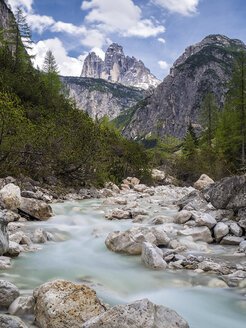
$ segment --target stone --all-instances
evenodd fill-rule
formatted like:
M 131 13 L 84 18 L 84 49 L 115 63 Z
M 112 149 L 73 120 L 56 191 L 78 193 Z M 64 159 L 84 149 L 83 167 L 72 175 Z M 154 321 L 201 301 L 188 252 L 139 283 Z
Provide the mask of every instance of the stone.
M 151 227 L 150 230 L 154 235 L 156 239 L 156 244 L 160 246 L 164 246 L 166 247 L 170 243 L 170 239 L 166 233 L 165 230 L 165 228 L 161 226 L 157 226 L 155 227 Z
M 181 224 L 183 224 L 190 220 L 190 219 L 192 215 L 192 213 L 186 210 L 183 210 L 179 212 L 174 218 L 174 223 Z
M 51 206 L 40 200 L 30 198 L 26 198 L 22 197 L 21 199 L 21 203 L 19 207 L 19 210 L 24 213 L 28 215 L 31 219 L 35 219 L 44 221 L 47 220 L 53 215 L 52 211 Z
M 3 210 L 3 211 L 7 217 L 9 222 L 12 222 L 17 221 L 21 218 L 19 214 L 13 211 L 9 210 L 5 210 L 7 209 Z
M 134 218 L 140 215 L 148 215 L 149 213 L 149 212 L 142 208 L 136 208 L 131 210 L 131 214 L 132 218 Z
M 83 324 L 91 318 L 103 313 L 106 311 L 106 307 L 96 295 L 96 292 L 92 289 L 85 285 L 78 285 L 68 281 L 62 280 L 57 280 L 43 284 L 34 291 L 34 296 L 36 300 L 35 308 L 34 312 L 36 325 L 43 328 L 66 328 L 70 327 L 75 328 L 81 328 Z
M 234 235 L 238 237 L 241 237 L 243 235 L 243 231 L 241 227 L 236 223 L 234 222 L 235 223 L 231 223 L 230 226 L 230 232 Z
M 192 219 L 194 219 L 196 223 L 197 226 L 206 226 L 211 229 L 212 228 L 217 224 L 217 222 L 214 217 L 213 218 L 210 214 L 201 212 L 197 212 L 193 211 L 192 214 Z
M 149 229 L 145 228 L 134 227 L 130 229 L 129 229 L 124 232 L 116 231 L 109 233 L 105 241 L 105 243 L 108 249 L 115 252 L 120 253 L 126 253 L 132 255 L 140 255 L 142 251 L 142 246 L 143 242 L 157 243 L 156 242 L 156 238 L 155 236 Z
M 214 234 L 216 242 L 218 242 L 225 236 L 229 233 L 229 228 L 225 223 L 221 222 L 219 222 L 219 224 L 218 222 L 214 228 Z
M 11 258 L 10 258 L 6 256 L 0 256 L 0 270 L 8 269 L 11 265 Z
M 147 299 L 143 299 L 129 304 L 115 306 L 110 309 L 106 312 L 96 317 L 91 319 L 84 324 L 81 328 L 102 328 L 100 327 L 109 328 L 176 328 L 190 328 L 187 322 L 173 310 L 168 308 L 161 305 L 156 305 L 151 302 Z
M 127 184 L 121 184 L 121 190 L 127 191 L 131 189 L 129 185 Z
M 200 269 L 204 271 L 211 271 L 220 272 L 221 270 L 222 269 L 220 264 L 209 261 L 204 261 L 198 264 L 198 269 Z
M 120 192 L 120 191 L 119 187 L 115 184 L 111 182 L 107 182 L 105 185 L 105 188 L 110 189 L 115 193 L 119 194 Z
M 11 241 L 9 243 L 9 247 L 7 252 L 4 254 L 9 256 L 12 257 L 17 257 L 23 250 L 23 249 L 18 243 Z
M 202 174 L 198 180 L 194 183 L 194 188 L 199 189 L 197 190 L 202 190 L 210 185 L 214 183 L 214 180 L 213 180 L 208 176 L 206 174 Z
M 147 186 L 143 184 L 136 184 L 138 185 L 134 185 L 134 191 L 136 191 L 142 193 L 147 189 Z
M 138 178 L 134 177 L 128 177 L 122 181 L 124 185 L 125 184 L 135 186 L 135 185 L 139 185 L 140 181 Z
M 244 242 L 244 238 L 240 237 L 232 236 L 233 235 L 228 235 L 222 238 L 224 239 L 221 240 L 221 244 L 224 245 L 239 245 L 243 240 Z
M 142 251 L 141 258 L 144 264 L 148 267 L 154 269 L 164 269 L 167 267 L 167 263 L 164 261 L 163 256 L 163 252 L 156 246 L 148 242 L 144 242 L 142 245 Z
M 4 212 L 0 210 L 0 256 L 4 254 L 8 251 L 9 245 L 9 239 L 7 231 L 8 220 Z
M 204 241 L 208 243 L 212 243 L 213 241 L 213 239 L 210 231 L 208 227 L 204 226 L 202 227 L 198 227 L 186 228 L 188 229 L 178 231 L 178 234 L 182 236 L 190 236 L 192 237 L 194 241 Z
M 246 240 L 242 241 L 241 241 L 239 245 L 239 249 L 240 251 L 244 251 L 246 254 Z
M 0 190 L 0 203 L 2 203 L 4 207 L 4 208 L 15 211 L 18 207 L 19 208 L 21 201 L 21 197 L 20 188 L 12 183 L 10 183 L 6 185 Z
M 213 206 L 218 209 L 232 209 L 235 211 L 246 207 L 246 196 L 245 198 L 246 190 L 246 174 L 241 176 L 236 176 L 224 178 L 210 186 L 206 192 L 210 196 L 210 200 Z
M 8 312 L 12 315 L 22 316 L 25 315 L 30 315 L 34 313 L 34 308 L 35 302 L 33 297 L 31 296 L 20 296 L 14 300 L 9 307 Z
M 129 219 L 131 218 L 131 215 L 129 211 L 125 211 L 121 209 L 115 209 L 105 217 L 109 220 L 118 219 L 118 220 Z
M 165 223 L 167 223 L 171 221 L 171 218 L 166 216 L 160 216 L 153 218 L 150 222 L 150 224 L 157 225 L 161 225 Z
M 15 316 L 4 314 L 0 313 L 0 327 L 3 328 L 29 328 L 21 319 Z
M 35 230 L 33 235 L 32 238 L 33 243 L 35 243 L 39 244 L 47 242 L 48 238 L 47 234 L 45 230 L 41 228 L 39 228 Z
M 23 234 L 25 233 L 21 231 L 19 231 L 15 233 L 10 235 L 9 237 L 9 241 L 14 242 L 18 244 L 26 245 L 30 246 L 32 243 L 30 239 L 27 235 Z
M 0 280 L 0 308 L 8 308 L 13 301 L 20 295 L 18 288 L 13 284 L 9 282 L 4 280 Z

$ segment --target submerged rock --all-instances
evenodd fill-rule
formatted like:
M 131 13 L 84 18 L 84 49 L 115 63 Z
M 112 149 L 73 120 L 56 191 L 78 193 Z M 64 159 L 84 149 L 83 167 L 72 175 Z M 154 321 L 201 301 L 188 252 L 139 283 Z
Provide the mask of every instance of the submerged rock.
M 84 322 L 106 311 L 106 307 L 100 299 L 96 296 L 96 292 L 92 289 L 85 285 L 78 285 L 68 281 L 62 280 L 57 280 L 43 284 L 34 291 L 34 296 L 36 299 L 35 312 L 35 321 L 37 326 L 41 328 L 81 328 Z
M 112 308 L 106 312 L 86 322 L 82 327 L 83 328 L 150 328 L 190 328 L 187 322 L 173 310 L 166 307 L 154 304 L 147 299 L 143 299 L 129 304 L 123 305 L 119 305 Z

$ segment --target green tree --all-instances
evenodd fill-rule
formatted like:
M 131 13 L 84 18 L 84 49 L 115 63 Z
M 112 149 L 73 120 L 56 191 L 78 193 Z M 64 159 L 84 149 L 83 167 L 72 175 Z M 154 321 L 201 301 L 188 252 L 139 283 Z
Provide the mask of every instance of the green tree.
M 46 53 L 43 65 L 43 71 L 46 73 L 54 73 L 58 74 L 59 72 L 58 66 L 56 62 L 55 58 L 51 50 L 48 50 Z
M 230 88 L 229 97 L 229 104 L 232 110 L 237 110 L 240 114 L 240 124 L 241 146 L 241 162 L 244 167 L 245 163 L 245 130 L 246 122 L 245 124 L 246 117 L 245 113 L 246 107 L 246 51 L 240 51 L 237 58 L 235 62 L 234 69 L 231 80 L 229 84 Z
M 205 96 L 205 97 L 203 102 L 201 106 L 200 118 L 200 122 L 202 126 L 205 130 L 204 135 L 203 135 L 209 147 L 213 146 L 212 145 L 212 141 L 217 126 L 218 114 L 218 106 L 216 102 L 213 94 L 209 93 Z

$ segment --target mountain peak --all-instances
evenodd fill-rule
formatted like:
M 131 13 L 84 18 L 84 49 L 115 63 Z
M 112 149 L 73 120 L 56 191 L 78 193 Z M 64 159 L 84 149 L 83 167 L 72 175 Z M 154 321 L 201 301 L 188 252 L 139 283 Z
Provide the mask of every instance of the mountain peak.
M 112 43 L 108 48 L 105 54 L 105 59 L 104 61 L 94 53 L 90 53 L 86 58 L 83 67 L 81 77 L 85 77 L 100 78 L 113 82 L 117 82 L 123 84 L 127 86 L 133 86 L 138 87 L 143 89 L 147 89 L 151 86 L 156 87 L 160 82 L 150 71 L 148 68 L 146 68 L 143 62 L 133 57 L 125 56 L 122 46 L 116 43 Z

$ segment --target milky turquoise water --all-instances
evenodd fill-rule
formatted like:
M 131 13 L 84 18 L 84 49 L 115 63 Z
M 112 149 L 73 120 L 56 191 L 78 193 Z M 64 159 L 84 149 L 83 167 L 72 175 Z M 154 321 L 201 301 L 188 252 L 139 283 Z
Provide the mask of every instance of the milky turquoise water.
M 52 205 L 56 215 L 47 222 L 35 223 L 27 223 L 27 230 L 32 230 L 40 226 L 53 233 L 59 241 L 45 245 L 38 245 L 41 249 L 35 252 L 24 253 L 15 260 L 12 268 L 0 274 L 0 278 L 9 280 L 14 283 L 25 293 L 30 293 L 33 288 L 49 280 L 61 278 L 80 283 L 86 283 L 93 287 L 102 298 L 112 305 L 134 301 L 143 298 L 149 298 L 152 302 L 170 307 L 174 309 L 187 320 L 191 328 L 246 328 L 246 298 L 236 290 L 228 289 L 208 288 L 207 283 L 213 277 L 206 275 L 199 275 L 191 271 L 156 271 L 148 269 L 142 264 L 140 256 L 128 256 L 114 253 L 107 250 L 104 241 L 109 232 L 115 230 L 125 230 L 133 225 L 130 221 L 105 221 L 100 200 L 88 200 L 77 202 Z M 172 216 L 176 213 L 174 209 L 164 208 L 161 214 Z

